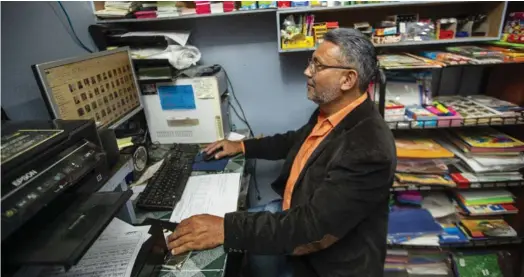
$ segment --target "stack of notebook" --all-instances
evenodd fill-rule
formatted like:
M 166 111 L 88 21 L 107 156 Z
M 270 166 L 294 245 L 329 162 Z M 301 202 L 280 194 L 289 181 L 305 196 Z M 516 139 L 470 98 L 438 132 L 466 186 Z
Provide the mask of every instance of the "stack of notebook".
M 461 187 L 468 186 L 473 183 L 502 182 L 516 182 L 523 181 L 522 175 L 517 171 L 524 166 L 524 157 L 522 153 L 524 150 L 524 142 L 494 129 L 490 127 L 483 127 L 479 128 L 463 129 L 446 132 L 448 142 L 441 142 L 463 162 L 456 166 L 462 173 L 451 174 L 452 179 Z
M 448 264 L 449 253 L 443 251 L 435 250 L 424 251 L 422 250 L 409 251 L 407 269 L 409 276 L 452 276 L 451 270 Z
M 470 191 L 462 191 L 456 193 L 456 202 L 462 210 L 462 213 L 469 216 L 480 216 L 501 215 L 518 213 L 518 209 L 516 208 L 513 194 L 506 190 L 502 189 L 500 190 Z
M 397 150 L 397 162 L 395 187 L 412 186 L 442 186 L 455 187 L 455 183 L 449 175 L 447 164 L 454 156 L 454 154 L 432 139 L 421 137 L 407 137 L 400 137 L 395 139 Z

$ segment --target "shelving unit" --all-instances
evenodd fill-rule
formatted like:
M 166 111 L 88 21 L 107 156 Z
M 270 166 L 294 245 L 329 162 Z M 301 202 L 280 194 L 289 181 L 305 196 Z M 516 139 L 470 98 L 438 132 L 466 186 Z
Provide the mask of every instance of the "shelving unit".
M 511 245 L 518 246 L 523 243 L 523 238 L 519 237 L 514 237 L 512 238 L 501 238 L 481 240 L 471 241 L 467 243 L 453 243 L 442 245 L 419 245 L 397 244 L 388 244 L 388 249 L 420 249 L 443 250 L 462 250 L 465 248 L 481 248 L 502 246 L 506 246 Z
M 336 7 L 303 8 L 279 9 L 276 13 L 277 17 L 278 49 L 279 53 L 306 52 L 315 50 L 315 48 L 282 49 L 280 32 L 282 23 L 286 17 L 292 14 L 299 14 L 310 13 L 315 15 L 315 22 L 338 21 L 340 27 L 353 27 L 353 23 L 364 22 L 374 23 L 385 19 L 388 15 L 401 14 L 419 14 L 420 18 L 437 18 L 454 17 L 463 14 L 467 14 L 484 13 L 488 15 L 489 29 L 486 36 L 420 41 L 405 41 L 396 43 L 382 44 L 375 44 L 377 48 L 408 47 L 427 45 L 437 45 L 467 43 L 494 41 L 499 40 L 503 25 L 503 20 L 507 6 L 507 2 L 450 2 L 428 1 L 404 1 L 400 2 L 373 3 Z
M 151 18 L 140 19 L 134 18 L 110 19 L 101 19 L 97 18 L 96 22 L 100 24 L 129 23 L 154 22 L 163 21 L 180 20 L 193 19 L 215 17 L 230 16 L 245 15 L 249 14 L 272 13 L 276 13 L 276 9 L 260 9 L 256 10 L 252 10 L 238 11 L 219 13 L 201 14 L 188 14 L 176 16 L 169 17 Z

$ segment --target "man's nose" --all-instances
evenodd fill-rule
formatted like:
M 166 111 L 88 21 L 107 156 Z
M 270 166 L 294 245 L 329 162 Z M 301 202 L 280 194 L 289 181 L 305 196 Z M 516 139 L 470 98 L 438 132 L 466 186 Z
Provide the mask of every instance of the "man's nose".
M 308 77 L 309 78 L 313 77 L 312 76 L 310 68 L 310 66 L 307 66 L 304 72 L 304 75 Z

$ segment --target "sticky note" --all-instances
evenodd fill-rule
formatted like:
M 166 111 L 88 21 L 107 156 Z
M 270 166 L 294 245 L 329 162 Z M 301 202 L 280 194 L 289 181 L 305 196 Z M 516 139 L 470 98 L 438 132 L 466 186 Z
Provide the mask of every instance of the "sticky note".
M 196 109 L 195 99 L 192 85 L 173 85 L 171 86 L 161 86 L 157 87 L 158 93 L 160 100 L 161 106 L 163 110 L 169 110 L 192 109 Z

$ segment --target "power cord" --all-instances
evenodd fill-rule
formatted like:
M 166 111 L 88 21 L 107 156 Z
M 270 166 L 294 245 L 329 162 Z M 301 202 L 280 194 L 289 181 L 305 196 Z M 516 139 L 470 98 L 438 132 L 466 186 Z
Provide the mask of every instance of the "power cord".
M 58 1 L 58 3 L 64 14 L 67 20 L 73 36 L 72 37 L 73 39 L 77 44 L 78 45 L 85 50 L 90 53 L 93 53 L 93 51 L 86 46 L 80 39 L 76 33 L 69 15 L 62 3 L 61 1 Z
M 234 89 L 231 81 L 225 69 L 222 67 L 223 70 L 225 74 L 228 84 L 231 89 L 231 94 L 233 97 L 241 112 L 242 116 L 240 115 L 234 106 L 231 102 L 232 101 L 228 101 L 229 105 L 232 109 L 236 115 L 247 127 L 249 131 L 252 138 L 255 138 L 254 133 L 246 117 L 243 109 L 234 91 Z M 256 158 L 253 162 L 253 168 L 252 170 L 253 174 L 253 178 L 256 194 L 257 200 L 261 200 L 260 190 L 259 190 L 256 170 L 257 172 L 257 162 Z

